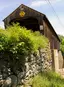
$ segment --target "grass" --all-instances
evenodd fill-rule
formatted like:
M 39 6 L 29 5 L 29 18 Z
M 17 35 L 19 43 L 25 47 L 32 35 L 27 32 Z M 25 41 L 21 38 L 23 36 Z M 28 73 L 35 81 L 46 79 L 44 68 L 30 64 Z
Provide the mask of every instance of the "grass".
M 32 81 L 31 79 L 29 83 L 32 87 L 64 87 L 64 79 L 60 77 L 61 76 L 57 74 L 57 73 L 49 71 L 50 72 L 43 72 L 37 75 L 33 78 L 32 77 Z M 27 86 L 26 85 L 26 87 L 27 87 Z

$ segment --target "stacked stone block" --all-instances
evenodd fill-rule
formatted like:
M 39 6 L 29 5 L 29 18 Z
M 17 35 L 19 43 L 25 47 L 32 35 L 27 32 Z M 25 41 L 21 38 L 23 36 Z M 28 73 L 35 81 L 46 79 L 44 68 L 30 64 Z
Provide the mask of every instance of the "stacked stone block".
M 6 67 L 5 65 L 5 69 L 4 69 L 7 73 L 9 70 L 9 74 L 6 74 L 4 71 L 4 74 L 8 75 L 7 78 L 3 79 L 0 80 L 0 82 L 3 81 L 4 86 L 3 87 L 6 85 L 6 87 L 9 85 L 9 87 L 11 87 L 12 84 L 12 87 L 16 86 L 15 87 L 17 86 L 24 85 L 29 79 L 33 77 L 39 73 L 47 70 L 52 69 L 52 63 L 51 52 L 49 48 L 49 47 L 48 45 L 47 49 L 39 49 L 37 53 L 32 53 L 25 58 L 24 61 L 25 59 L 24 67 L 20 66 L 22 67 L 22 73 L 20 69 L 20 71 L 18 71 L 16 68 L 16 66 L 14 66 L 15 68 L 13 68 L 17 70 L 14 71 L 17 72 L 17 75 L 12 74 L 10 66 L 7 72 L 7 65 Z M 0 77 L 1 76 L 0 78 L 4 75 L 1 73 Z M 4 80 L 6 82 L 4 85 Z

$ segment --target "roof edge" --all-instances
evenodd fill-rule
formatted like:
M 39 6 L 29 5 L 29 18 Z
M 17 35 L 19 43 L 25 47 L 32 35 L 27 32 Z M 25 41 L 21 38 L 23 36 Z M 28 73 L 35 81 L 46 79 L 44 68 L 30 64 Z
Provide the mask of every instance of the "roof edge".
M 2 20 L 5 21 L 5 19 L 11 15 L 13 13 L 21 6 L 23 6 L 23 4 L 22 4 L 19 6 L 13 11 L 6 17 Z
M 57 37 L 57 38 L 59 41 L 60 42 L 61 42 L 59 37 L 51 24 L 46 15 L 44 15 L 44 16 L 53 30 L 53 31 Z
M 23 4 L 22 4 L 16 8 L 12 13 L 11 11 L 11 14 L 10 14 L 2 20 L 5 21 L 5 19 L 11 15 L 13 13 L 21 6 L 24 6 L 31 9 L 32 10 L 37 12 L 43 15 L 46 15 L 34 9 L 32 9 L 32 8 L 27 6 Z

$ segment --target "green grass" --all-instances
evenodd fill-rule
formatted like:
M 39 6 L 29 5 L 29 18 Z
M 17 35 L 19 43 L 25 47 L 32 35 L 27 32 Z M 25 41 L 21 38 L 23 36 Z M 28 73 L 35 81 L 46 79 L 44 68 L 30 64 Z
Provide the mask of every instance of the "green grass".
M 48 72 L 44 72 L 37 75 L 32 79 L 32 82 L 28 83 L 32 85 L 32 87 L 64 87 L 64 79 L 59 76 L 61 75 L 59 75 L 54 72 L 50 72 L 52 71 Z

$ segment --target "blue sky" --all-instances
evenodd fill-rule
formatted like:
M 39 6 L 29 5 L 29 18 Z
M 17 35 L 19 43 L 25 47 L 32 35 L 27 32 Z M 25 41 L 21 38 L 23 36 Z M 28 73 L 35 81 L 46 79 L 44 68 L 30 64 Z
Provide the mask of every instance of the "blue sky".
M 54 13 L 54 12 L 49 3 L 48 4 L 48 0 L 0 0 L 0 26 L 3 27 L 4 27 L 4 25 L 2 21 L 6 16 L 7 16 L 13 11 L 21 4 L 24 4 L 28 6 L 33 8 L 34 9 L 38 10 L 40 12 L 44 13 L 48 18 L 55 30 L 58 34 L 64 35 L 64 0 L 49 0 L 56 12 L 56 13 L 56 14 Z M 60 21 L 59 21 L 57 17 L 56 16 L 57 13 L 57 15 L 58 15 L 58 16 L 60 20 Z M 60 22 L 61 21 L 61 23 Z

